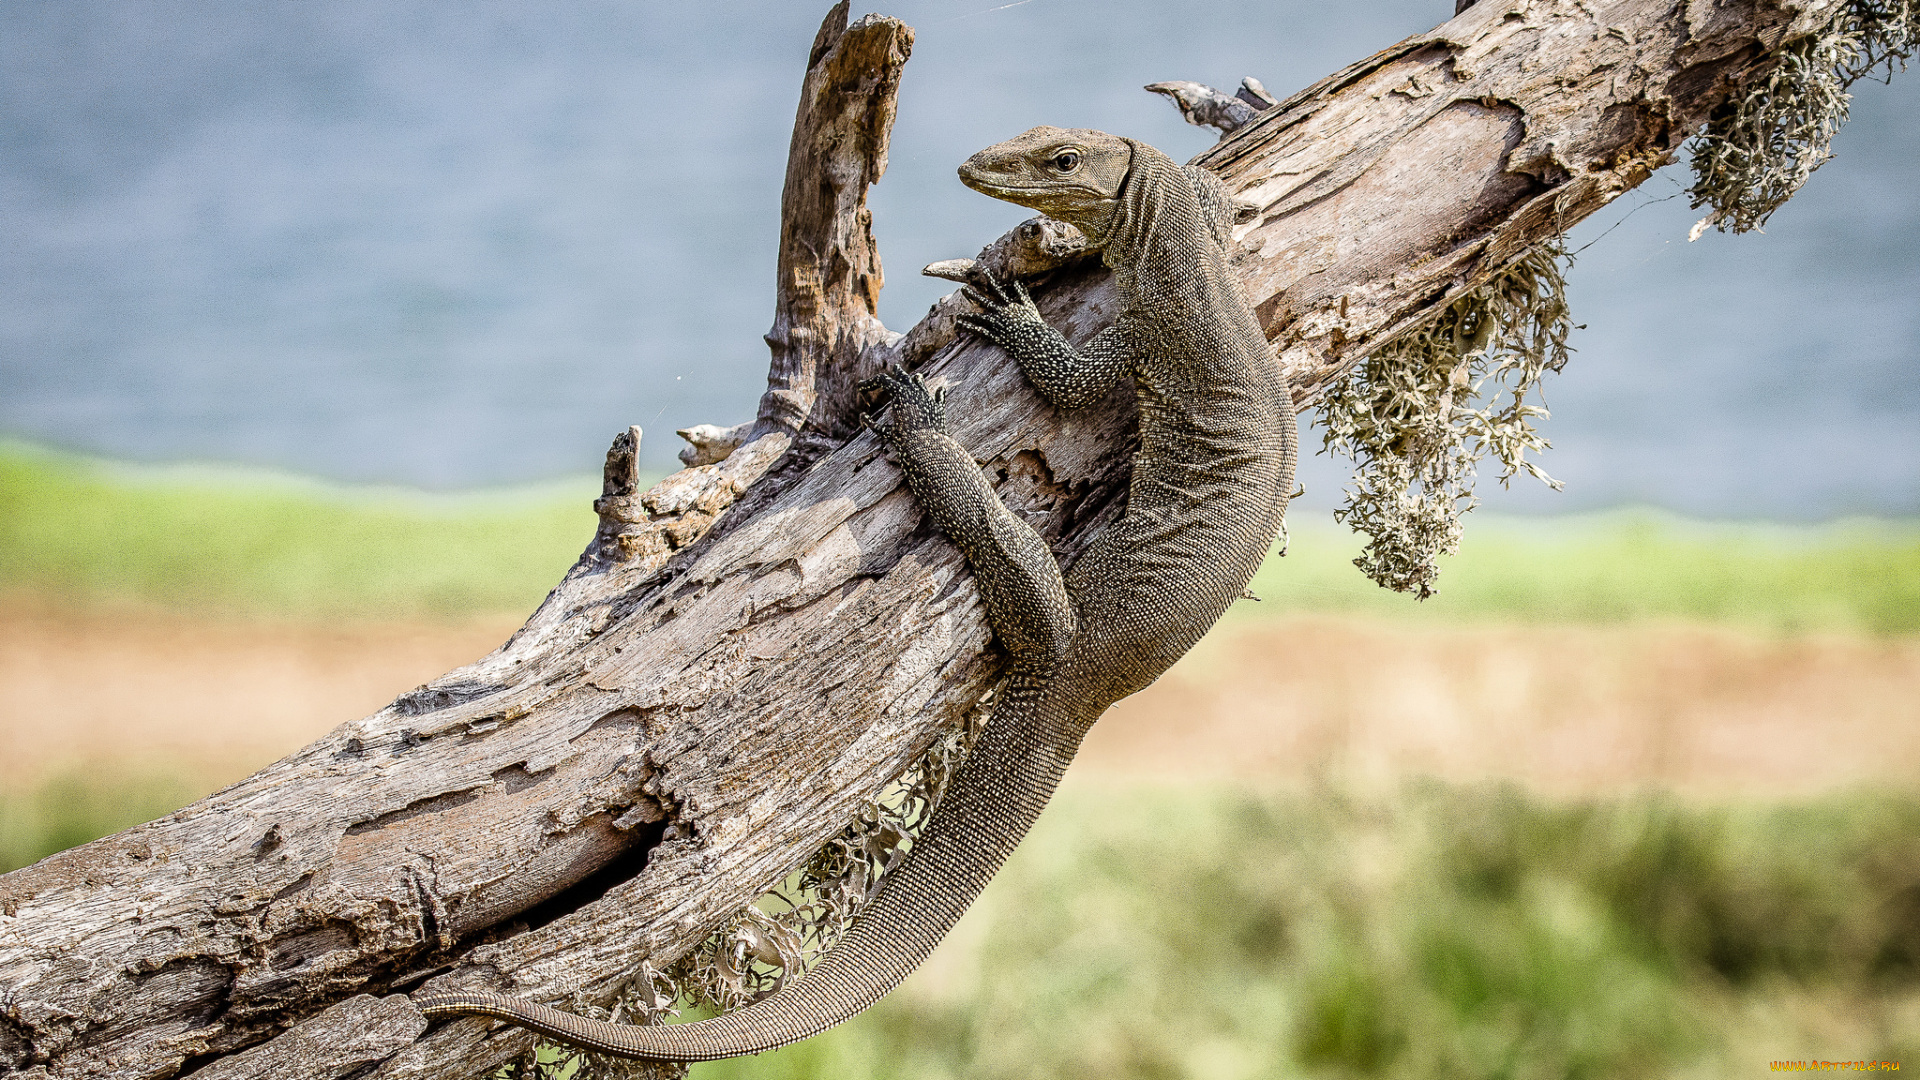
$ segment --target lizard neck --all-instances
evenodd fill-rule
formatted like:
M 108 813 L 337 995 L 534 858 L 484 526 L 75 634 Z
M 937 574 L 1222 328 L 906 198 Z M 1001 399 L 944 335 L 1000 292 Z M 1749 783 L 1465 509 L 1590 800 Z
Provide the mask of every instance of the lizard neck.
M 1157 308 L 1154 294 L 1162 292 L 1183 293 L 1186 287 L 1200 284 L 1208 276 L 1194 272 L 1217 256 L 1206 242 L 1208 232 L 1198 199 L 1179 165 L 1155 148 L 1127 139 L 1132 149 L 1132 161 L 1113 212 L 1103 227 L 1103 262 L 1112 269 L 1135 310 Z M 1188 303 L 1184 310 L 1209 310 L 1201 296 L 1171 295 L 1165 298 L 1175 304 Z
M 1146 345 L 1133 367 L 1140 412 L 1142 447 L 1135 469 L 1149 472 L 1160 463 L 1214 463 L 1223 484 L 1241 484 L 1247 479 L 1220 462 L 1235 461 L 1247 447 L 1275 448 L 1291 439 L 1291 403 L 1267 341 L 1235 277 L 1230 258 L 1217 239 L 1192 180 L 1178 164 L 1150 146 L 1134 143 L 1132 164 L 1109 222 L 1103 259 L 1112 270 L 1125 299 L 1121 317 Z

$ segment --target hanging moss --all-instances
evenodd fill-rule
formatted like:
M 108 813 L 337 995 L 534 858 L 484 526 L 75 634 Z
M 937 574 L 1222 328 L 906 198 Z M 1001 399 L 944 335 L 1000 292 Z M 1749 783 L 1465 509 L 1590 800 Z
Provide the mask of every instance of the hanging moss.
M 1428 323 L 1377 350 L 1327 391 L 1319 412 L 1325 450 L 1347 456 L 1357 463 L 1353 483 L 1335 517 L 1370 538 L 1356 565 L 1384 587 L 1429 597 L 1438 572 L 1436 558 L 1457 551 L 1463 514 L 1472 508 L 1477 465 L 1490 452 L 1502 463 L 1501 483 L 1523 471 L 1557 489 L 1561 486 L 1526 455 L 1550 447 L 1533 423 L 1549 415 L 1543 405 L 1529 402 L 1546 372 L 1561 370 L 1568 358 L 1567 336 L 1571 328 L 1561 263 L 1568 258 L 1563 243 L 1557 239 L 1537 246 L 1493 280 L 1453 304 Z
M 1692 160 L 1695 182 L 1690 191 L 1693 208 L 1709 207 L 1711 211 L 1694 226 L 1690 238 L 1696 238 L 1709 226 L 1736 233 L 1759 229 L 1831 155 L 1831 140 L 1848 117 L 1850 84 L 1882 67 L 1887 77 L 1913 53 L 1920 40 L 1920 15 L 1914 0 L 1850 0 L 1823 29 L 1782 46 L 1779 63 L 1767 77 L 1713 113 L 1704 132 L 1694 141 Z
M 1384 587 L 1428 597 L 1434 590 L 1438 557 L 1458 551 L 1462 515 L 1473 508 L 1476 466 L 1490 452 L 1501 462 L 1503 484 L 1522 470 L 1558 489 L 1559 485 L 1525 455 L 1550 446 L 1532 424 L 1547 415 L 1544 407 L 1527 401 L 1544 374 L 1565 365 L 1570 324 L 1561 265 L 1566 250 L 1558 240 L 1539 246 L 1492 282 L 1457 302 L 1426 325 L 1376 351 L 1327 393 L 1321 412 L 1325 448 L 1354 459 L 1357 469 L 1337 518 L 1370 538 L 1356 565 Z M 1711 210 L 1693 229 L 1693 238 L 1709 226 L 1736 233 L 1759 229 L 1830 155 L 1832 138 L 1847 118 L 1850 84 L 1879 70 L 1889 77 L 1920 46 L 1920 0 L 1849 0 L 1824 27 L 1783 45 L 1773 71 L 1715 112 L 1694 144 L 1692 206 Z

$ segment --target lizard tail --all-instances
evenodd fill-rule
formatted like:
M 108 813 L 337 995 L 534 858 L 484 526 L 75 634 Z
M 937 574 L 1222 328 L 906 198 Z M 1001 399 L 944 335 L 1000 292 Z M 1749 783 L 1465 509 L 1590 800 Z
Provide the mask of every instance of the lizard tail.
M 416 1005 L 425 1016 L 483 1015 L 503 1019 L 574 1046 L 621 1057 L 673 1061 L 703 1061 L 765 1052 L 803 1040 L 856 1016 L 905 979 L 935 947 L 989 881 L 1043 810 L 1097 712 L 1062 704 L 1061 686 L 1016 671 L 973 750 L 958 770 L 927 828 L 842 940 L 800 978 L 744 1010 L 693 1023 L 655 1026 L 622 1025 L 584 1018 L 540 1004 L 481 990 L 416 997 Z

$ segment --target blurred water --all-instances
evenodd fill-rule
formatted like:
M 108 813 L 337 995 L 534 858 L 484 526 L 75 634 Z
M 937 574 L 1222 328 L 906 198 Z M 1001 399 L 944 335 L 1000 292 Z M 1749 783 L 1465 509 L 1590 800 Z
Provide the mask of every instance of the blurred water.
M 465 6 L 362 0 L 265 6 L 223 0 L 74 2 L 0 8 L 0 432 L 122 457 L 240 461 L 346 478 L 453 488 L 594 471 L 610 435 L 631 422 L 648 428 L 647 463 L 668 464 L 674 427 L 748 418 L 764 377 L 779 191 L 801 66 L 825 2 L 692 5 L 511 0 Z M 1550 511 L 1641 501 L 1713 516 L 1819 517 L 1848 512 L 1920 513 L 1919 356 L 1920 210 L 1913 195 L 1920 145 L 1920 78 L 1862 87 L 1836 159 L 1762 236 L 1683 239 L 1692 219 L 1673 169 L 1576 231 L 1575 297 L 1580 355 L 1551 388 L 1552 471 L 1570 483 L 1562 496 L 1522 485 L 1488 499 L 1499 510 Z M 1139 85 L 1176 77 L 1229 86 L 1250 72 L 1281 94 L 1447 16 L 1444 2 L 1170 4 L 1146 0 L 907 0 L 886 7 L 916 27 L 889 172 L 871 197 L 890 282 L 882 314 L 903 329 L 947 286 L 914 275 L 924 262 L 967 254 L 1025 213 L 961 189 L 952 168 L 974 149 L 1041 122 L 1135 134 L 1183 158 L 1212 142 Z M 1341 475 L 1323 459 L 1309 468 L 1310 502 L 1331 502 Z

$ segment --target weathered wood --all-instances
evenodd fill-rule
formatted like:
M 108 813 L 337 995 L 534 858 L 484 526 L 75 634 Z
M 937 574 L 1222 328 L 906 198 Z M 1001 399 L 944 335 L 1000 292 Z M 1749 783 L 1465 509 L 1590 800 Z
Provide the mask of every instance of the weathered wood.
M 1836 0 L 1780 3 L 1622 1 L 1614 3 L 1477 3 L 1436 31 L 1404 41 L 1287 99 L 1196 160 L 1226 177 L 1241 199 L 1263 206 L 1258 220 L 1237 233 L 1247 249 L 1246 281 L 1300 399 L 1308 400 L 1369 351 L 1455 299 L 1544 238 L 1564 231 L 1673 160 L 1674 150 L 1791 34 L 1807 34 L 1840 8 Z
M 1248 77 L 1237 94 L 1231 96 L 1205 85 L 1188 81 L 1171 81 L 1148 84 L 1143 89 L 1169 97 L 1189 123 L 1213 128 L 1224 134 L 1229 134 L 1245 126 L 1261 112 L 1276 105 L 1257 81 Z
M 913 31 L 895 19 L 869 15 L 848 26 L 848 0 L 842 0 L 829 16 L 813 46 L 792 139 L 782 200 L 783 234 L 778 257 L 776 319 L 766 339 L 773 352 L 768 389 L 761 399 L 755 435 L 777 430 L 841 439 L 858 429 L 853 407 L 857 384 L 880 368 L 878 352 L 893 340 L 876 315 L 883 277 L 866 202 L 866 189 L 884 173 L 899 80 L 912 46 Z
M 302 1080 L 334 1080 L 354 1074 L 369 1066 L 388 1059 L 411 1044 L 427 1026 L 424 1019 L 403 994 L 377 999 L 368 994 L 351 997 L 288 1030 L 277 1038 L 240 1053 L 223 1058 L 194 1073 L 199 1080 L 239 1080 L 246 1077 L 298 1077 Z
M 811 55 L 788 180 L 774 368 L 754 439 L 721 462 L 683 471 L 647 493 L 633 491 L 631 435 L 611 453 L 596 542 L 521 631 L 500 649 L 181 812 L 0 877 L 0 1068 L 38 1077 L 278 1076 L 350 1071 L 377 1078 L 473 1076 L 520 1053 L 525 1033 L 471 1019 L 410 1033 L 393 995 L 423 984 L 488 985 L 549 1002 L 606 1002 L 646 957 L 661 967 L 819 847 L 856 808 L 973 706 L 997 672 L 973 588 L 955 551 L 934 533 L 869 435 L 829 444 L 822 433 L 849 431 L 853 380 L 892 354 L 917 360 L 950 386 L 955 433 L 1067 558 L 1113 513 L 1124 484 L 1131 406 L 1123 391 L 1101 406 L 1063 415 L 1041 404 L 995 350 L 952 337 L 951 304 L 898 341 L 871 319 L 880 276 L 862 202 L 879 170 L 908 31 L 888 19 L 845 25 L 840 5 Z M 1240 230 L 1242 275 L 1303 401 L 1373 348 L 1646 177 L 1790 33 L 1815 26 L 1835 0 L 1482 0 L 1448 24 L 1359 62 L 1264 112 L 1201 158 L 1259 211 Z M 1104 271 L 1082 264 L 1054 271 L 1037 292 L 1048 318 L 1081 341 L 1113 317 Z M 341 1018 L 371 1003 L 367 1039 L 321 1061 Z M 801 434 L 826 447 L 810 468 L 767 472 Z

